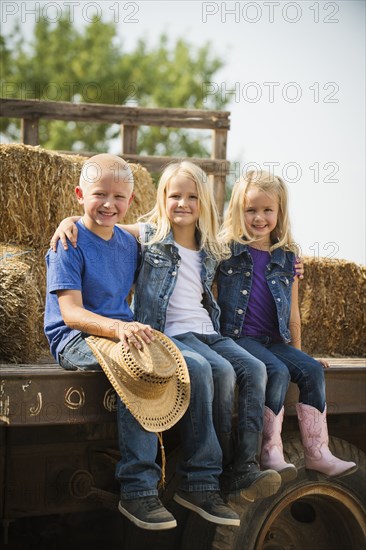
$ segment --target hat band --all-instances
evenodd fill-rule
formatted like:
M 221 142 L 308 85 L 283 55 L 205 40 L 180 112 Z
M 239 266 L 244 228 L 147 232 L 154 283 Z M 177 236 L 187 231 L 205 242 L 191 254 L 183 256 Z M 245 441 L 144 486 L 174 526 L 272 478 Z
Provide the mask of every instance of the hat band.
M 132 349 L 127 357 L 120 345 L 116 345 L 110 354 L 110 356 L 116 363 L 124 365 L 124 369 L 130 372 L 130 376 L 134 378 L 139 379 L 143 376 L 152 383 L 160 380 L 169 379 L 175 375 L 176 371 L 176 364 L 172 361 L 172 357 L 168 350 L 164 350 L 165 354 L 161 353 L 155 357 L 153 356 L 146 358 L 146 362 L 143 365 L 144 357 L 143 355 L 136 355 L 136 350 Z M 154 361 L 154 367 L 152 367 L 151 361 Z M 167 360 L 167 355 L 169 352 L 169 360 Z
M 165 378 L 158 378 L 144 374 L 142 377 L 131 376 L 130 372 L 121 368 L 117 362 L 110 358 L 110 367 L 130 392 L 141 398 L 157 398 L 163 395 L 166 390 L 167 385 L 172 381 L 173 377 Z

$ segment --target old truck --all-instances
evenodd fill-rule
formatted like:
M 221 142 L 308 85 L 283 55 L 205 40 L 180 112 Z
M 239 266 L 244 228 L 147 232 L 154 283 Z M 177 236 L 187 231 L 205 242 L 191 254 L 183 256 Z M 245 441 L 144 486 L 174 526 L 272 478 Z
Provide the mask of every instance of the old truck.
M 114 468 L 119 456 L 115 423 L 116 396 L 103 372 L 66 372 L 48 357 L 25 363 L 0 360 L 0 540 L 4 547 L 49 550 L 107 546 L 112 549 L 139 550 L 145 547 L 162 550 L 318 550 L 359 550 L 366 545 L 366 486 L 365 455 L 366 371 L 365 360 L 353 355 L 362 348 L 346 337 L 333 343 L 329 367 L 326 372 L 328 415 L 331 448 L 340 458 L 353 460 L 360 466 L 354 474 L 336 480 L 305 469 L 295 410 L 299 392 L 292 383 L 287 396 L 283 436 L 286 457 L 298 467 L 298 477 L 282 486 L 272 497 L 250 503 L 236 499 L 231 503 L 241 516 L 241 528 L 215 526 L 182 508 L 171 499 L 178 482 L 176 466 L 180 456 L 179 434 L 176 427 L 166 433 L 167 480 L 162 499 L 178 520 L 178 528 L 163 532 L 148 532 L 137 528 L 117 512 L 118 486 L 114 478 Z M 122 126 L 123 156 L 156 172 L 170 159 L 155 157 L 141 157 L 136 154 L 137 126 L 143 124 L 211 129 L 213 133 L 212 159 L 195 159 L 215 179 L 219 208 L 223 206 L 226 173 L 229 169 L 226 157 L 226 140 L 229 123 L 228 113 L 201 111 L 139 109 L 112 106 L 58 104 L 36 101 L 2 100 L 2 116 L 22 118 L 23 142 L 38 146 L 38 119 L 43 118 L 119 122 Z M 314 260 L 307 263 L 302 303 L 314 292 L 319 277 L 311 278 Z M 360 309 L 364 292 L 364 270 L 352 285 L 357 297 L 355 307 Z M 348 335 L 347 331 L 357 329 L 362 340 L 362 331 L 351 318 L 347 326 L 334 317 L 332 325 L 341 324 L 337 334 Z M 312 351 L 324 352 L 325 348 L 314 345 Z M 344 283 L 344 279 L 333 281 L 333 287 Z M 328 261 L 321 269 L 330 269 Z

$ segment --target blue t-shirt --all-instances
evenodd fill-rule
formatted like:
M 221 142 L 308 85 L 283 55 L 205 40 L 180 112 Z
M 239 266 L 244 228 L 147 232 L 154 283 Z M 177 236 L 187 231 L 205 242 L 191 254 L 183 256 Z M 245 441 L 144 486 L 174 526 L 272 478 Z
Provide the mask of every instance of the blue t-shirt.
M 130 321 L 134 318 L 127 301 L 127 297 L 134 281 L 135 273 L 137 268 L 138 250 L 136 238 L 115 226 L 113 237 L 108 241 L 104 240 L 89 230 L 81 223 L 77 221 L 78 233 L 78 246 L 74 249 L 69 243 L 69 248 L 65 252 L 59 240 L 56 254 L 50 249 L 46 255 L 47 273 L 47 290 L 44 326 L 46 336 L 49 342 L 51 352 L 58 362 L 58 355 L 69 341 L 80 332 L 65 325 L 60 310 L 56 290 L 80 290 L 82 294 L 83 305 L 85 309 L 109 318 Z

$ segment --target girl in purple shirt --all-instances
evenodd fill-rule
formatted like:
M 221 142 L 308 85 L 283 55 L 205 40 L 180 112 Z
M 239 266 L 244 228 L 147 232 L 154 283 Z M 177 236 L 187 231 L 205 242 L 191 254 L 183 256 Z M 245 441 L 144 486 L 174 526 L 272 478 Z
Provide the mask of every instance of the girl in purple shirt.
M 277 470 L 285 481 L 297 476 L 295 465 L 285 463 L 281 435 L 285 398 L 290 380 L 297 384 L 300 391 L 299 402 L 296 406 L 304 451 L 306 468 L 331 476 L 340 476 L 352 473 L 358 468 L 354 462 L 346 462 L 335 457 L 329 449 L 326 417 L 325 384 L 323 368 L 329 366 L 325 360 L 316 360 L 301 351 L 301 324 L 298 303 L 298 278 L 294 273 L 297 248 L 292 239 L 288 214 L 288 200 L 286 186 L 281 179 L 266 172 L 252 171 L 235 183 L 221 234 L 221 241 L 231 246 L 232 256 L 220 265 L 218 276 L 218 302 L 221 309 L 220 325 L 222 334 L 233 338 L 235 342 L 265 363 L 268 376 L 261 457 L 261 468 Z

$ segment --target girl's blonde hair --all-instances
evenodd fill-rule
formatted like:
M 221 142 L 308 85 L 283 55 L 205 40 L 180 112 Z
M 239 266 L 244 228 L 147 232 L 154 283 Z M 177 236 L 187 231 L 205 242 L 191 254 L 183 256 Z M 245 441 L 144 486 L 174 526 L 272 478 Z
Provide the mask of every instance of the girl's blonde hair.
M 245 177 L 242 177 L 235 182 L 232 192 L 230 201 L 226 212 L 222 229 L 219 236 L 219 240 L 224 243 L 238 242 L 242 244 L 249 244 L 255 242 L 255 238 L 249 235 L 246 229 L 244 217 L 244 211 L 246 200 L 246 195 L 250 188 L 255 188 L 276 197 L 279 207 L 277 224 L 271 235 L 271 242 L 270 251 L 280 247 L 298 253 L 298 248 L 292 237 L 288 209 L 288 192 L 285 182 L 279 177 L 262 170 L 254 170 L 247 173 Z
M 212 182 L 206 173 L 198 166 L 189 161 L 181 161 L 181 162 L 169 164 L 164 170 L 159 181 L 157 191 L 157 199 L 154 208 L 140 219 L 145 222 L 153 224 L 156 228 L 154 235 L 146 244 L 150 245 L 161 241 L 165 239 L 171 230 L 171 224 L 167 214 L 166 203 L 167 187 L 172 178 L 179 175 L 192 180 L 196 185 L 198 198 L 199 212 L 199 217 L 197 221 L 197 226 L 200 249 L 204 249 L 207 254 L 219 261 L 227 257 L 230 253 L 227 245 L 218 243 L 217 238 L 219 230 L 219 218 L 214 196 Z

